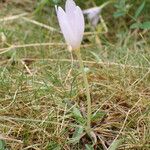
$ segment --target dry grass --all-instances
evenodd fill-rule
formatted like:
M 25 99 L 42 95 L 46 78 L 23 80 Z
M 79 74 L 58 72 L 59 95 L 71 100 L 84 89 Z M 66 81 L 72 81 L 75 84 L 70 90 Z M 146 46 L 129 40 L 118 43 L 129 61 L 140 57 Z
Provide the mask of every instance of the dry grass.
M 85 149 L 85 144 L 92 143 L 91 139 L 84 133 L 78 144 L 70 144 L 69 142 L 76 128 L 81 126 L 72 114 L 72 108 L 77 107 L 81 112 L 83 116 L 86 116 L 86 102 L 84 89 L 82 83 L 82 78 L 78 69 L 78 62 L 73 54 L 74 60 L 72 65 L 71 56 L 62 40 L 62 36 L 57 27 L 54 14 L 38 16 L 26 11 L 29 6 L 28 3 L 12 3 L 0 4 L 2 9 L 0 17 L 0 73 L 0 139 L 5 142 L 8 149 L 17 150 L 43 150 L 62 149 L 66 150 Z M 91 122 L 95 137 L 94 149 L 103 150 L 107 150 L 110 145 L 116 141 L 120 141 L 119 150 L 150 150 L 150 90 L 149 43 L 148 41 L 149 35 L 148 31 L 130 30 L 124 31 L 116 25 L 115 28 L 117 33 L 114 33 L 114 29 L 110 28 L 107 33 L 101 35 L 91 34 L 93 31 L 88 31 L 85 35 L 82 47 L 82 54 L 87 71 L 88 79 L 89 80 L 92 100 L 92 109 L 93 113 L 99 112 L 101 115 Z M 52 17 L 53 23 L 49 22 Z

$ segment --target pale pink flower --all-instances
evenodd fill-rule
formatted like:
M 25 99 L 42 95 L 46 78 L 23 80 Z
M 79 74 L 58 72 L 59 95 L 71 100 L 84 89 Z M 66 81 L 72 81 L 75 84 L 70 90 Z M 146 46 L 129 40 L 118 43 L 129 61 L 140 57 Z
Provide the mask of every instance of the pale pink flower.
M 56 11 L 58 19 L 59 24 L 62 32 L 66 41 L 67 44 L 72 47 L 73 50 L 78 49 L 80 48 L 81 42 L 83 38 L 84 30 L 85 27 L 84 18 L 82 11 L 78 6 L 76 6 L 75 2 L 72 0 L 67 0 L 65 6 L 65 12 L 61 7 L 57 7 L 56 5 Z
M 89 9 L 83 10 L 83 14 L 87 15 L 89 22 L 95 27 L 96 27 L 100 20 L 100 18 L 101 8 L 99 7 L 94 7 Z

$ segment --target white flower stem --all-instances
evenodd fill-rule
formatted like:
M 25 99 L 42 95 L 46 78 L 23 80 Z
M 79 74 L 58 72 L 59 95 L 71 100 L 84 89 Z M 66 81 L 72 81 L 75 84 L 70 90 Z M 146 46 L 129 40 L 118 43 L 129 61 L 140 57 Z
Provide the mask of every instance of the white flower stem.
M 84 85 L 86 89 L 87 104 L 87 126 L 86 130 L 89 134 L 90 133 L 91 127 L 91 112 L 92 114 L 91 105 L 91 100 L 89 86 L 86 73 L 84 70 L 84 67 L 80 51 L 80 49 L 78 49 L 77 51 L 76 49 L 76 54 L 78 58 L 79 62 L 80 68 L 81 69 L 84 82 Z

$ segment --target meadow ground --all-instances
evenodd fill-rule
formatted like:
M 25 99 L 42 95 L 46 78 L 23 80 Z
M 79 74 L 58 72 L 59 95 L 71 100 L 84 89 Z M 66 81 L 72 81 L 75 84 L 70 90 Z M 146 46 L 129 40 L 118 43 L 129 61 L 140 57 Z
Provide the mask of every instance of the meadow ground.
M 80 125 L 81 121 L 80 114 L 86 117 L 86 97 L 82 76 L 80 72 L 78 62 L 74 53 L 72 54 L 68 51 L 58 25 L 53 5 L 41 7 L 37 7 L 34 1 L 30 1 L 26 0 L 22 1 L 12 0 L 13 1 L 6 0 L 6 2 L 0 1 L 0 149 L 3 150 L 7 148 L 11 150 L 61 150 L 91 149 L 105 150 L 114 142 L 115 144 L 109 150 L 119 149 L 120 150 L 150 150 L 150 50 L 150 35 L 149 30 L 137 29 L 130 29 L 130 25 L 135 22 L 130 17 L 141 3 L 137 0 L 132 6 L 132 10 L 127 15 L 114 19 L 112 14 L 116 11 L 112 4 L 108 5 L 102 12 L 104 22 L 98 25 L 97 29 L 92 28 L 86 21 L 86 28 L 84 37 L 81 48 L 81 51 L 87 73 L 92 101 L 92 111 L 95 116 L 92 122 L 92 127 L 96 137 L 93 141 L 84 133 L 80 134 L 81 129 Z M 150 18 L 146 8 L 144 13 L 138 18 L 138 21 Z M 87 2 L 83 7 L 86 8 L 93 5 Z M 74 60 L 72 64 L 71 56 Z M 89 146 L 93 144 L 93 148 Z

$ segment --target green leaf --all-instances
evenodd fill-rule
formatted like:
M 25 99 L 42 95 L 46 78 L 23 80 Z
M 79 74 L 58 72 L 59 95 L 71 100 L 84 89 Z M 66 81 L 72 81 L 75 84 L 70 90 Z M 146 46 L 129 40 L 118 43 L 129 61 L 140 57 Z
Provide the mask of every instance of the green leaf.
M 140 28 L 141 24 L 142 23 L 133 23 L 130 27 L 130 29 L 133 29 Z
M 94 150 L 93 146 L 88 144 L 85 145 L 86 149 L 87 150 Z
M 130 7 L 130 5 L 126 4 L 126 0 L 116 0 L 115 5 L 114 3 L 114 7 L 118 10 L 112 15 L 116 18 L 121 17 L 121 16 L 125 16 L 128 11 Z
M 2 140 L 0 140 L 0 150 L 5 150 L 5 142 Z
M 50 141 L 47 147 L 47 150 L 61 150 L 61 146 L 57 143 L 53 141 Z
M 137 29 L 135 28 L 144 29 L 148 29 L 149 31 L 150 27 L 150 21 L 146 21 L 148 22 L 139 23 L 135 23 L 130 26 L 130 29 Z
M 83 132 L 84 130 L 82 126 L 80 127 L 78 127 L 76 128 L 74 133 L 72 137 L 69 141 L 69 143 L 75 144 L 79 143 L 80 140 L 84 134 Z
M 110 150 L 117 150 L 120 145 L 122 144 L 123 140 L 124 139 L 119 139 L 115 141 L 110 145 L 111 146 L 107 149 Z
M 82 117 L 82 116 L 79 109 L 75 107 L 73 109 L 73 114 L 78 117 Z
M 148 22 L 143 22 L 140 27 L 142 29 L 150 29 L 150 21 L 146 21 Z
M 145 1 L 143 1 L 143 2 L 136 11 L 135 14 L 134 18 L 137 19 L 137 18 L 141 13 L 144 8 L 145 4 Z
M 77 123 L 78 121 L 78 123 L 83 125 L 85 122 L 85 120 L 82 115 L 79 109 L 75 107 L 74 106 L 72 113 L 72 114 L 75 119 Z
M 125 14 L 125 12 L 121 11 L 117 11 L 119 12 L 116 12 L 112 15 L 116 18 L 126 15 Z
M 80 137 L 83 132 L 83 127 L 81 126 L 82 127 L 77 127 L 73 135 L 73 138 Z
M 95 113 L 92 115 L 92 116 L 91 120 L 94 121 L 99 120 L 105 116 L 106 114 L 107 113 L 100 111 L 102 112 L 99 111 Z

